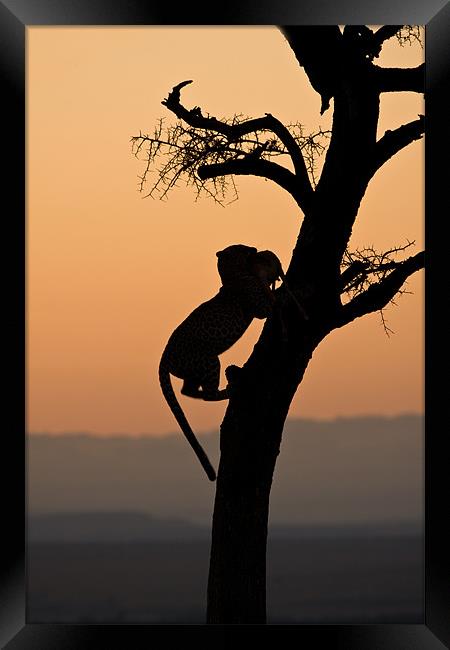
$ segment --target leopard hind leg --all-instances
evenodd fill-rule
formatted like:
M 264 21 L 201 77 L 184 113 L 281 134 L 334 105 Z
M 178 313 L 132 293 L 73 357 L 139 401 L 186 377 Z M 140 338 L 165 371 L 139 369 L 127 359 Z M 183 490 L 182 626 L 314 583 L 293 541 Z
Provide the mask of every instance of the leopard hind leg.
M 204 366 L 204 375 L 201 382 L 203 399 L 206 401 L 220 401 L 226 399 L 229 397 L 227 389 L 219 390 L 220 376 L 220 362 L 218 357 L 208 357 Z

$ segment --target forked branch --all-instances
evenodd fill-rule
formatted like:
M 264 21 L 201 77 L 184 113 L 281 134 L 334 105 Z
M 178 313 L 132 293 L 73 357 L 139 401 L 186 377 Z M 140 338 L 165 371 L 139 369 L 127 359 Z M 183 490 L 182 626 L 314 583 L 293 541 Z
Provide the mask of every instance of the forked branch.
M 313 192 L 308 176 L 307 168 L 300 148 L 292 134 L 279 120 L 269 113 L 263 117 L 251 119 L 231 124 L 210 116 L 204 116 L 199 106 L 189 110 L 180 103 L 180 92 L 183 87 L 190 84 L 193 80 L 187 80 L 176 85 L 162 103 L 178 117 L 194 128 L 212 131 L 224 135 L 229 142 L 235 142 L 251 133 L 270 131 L 279 138 L 289 154 L 293 163 L 298 191 L 302 202 L 308 203 Z M 262 175 L 260 166 L 256 166 L 256 171 L 252 172 L 250 163 L 254 157 L 252 152 L 248 154 L 249 164 L 242 166 L 247 170 L 240 173 Z M 219 166 L 203 172 L 205 178 L 211 178 L 213 174 L 223 173 Z M 280 175 L 275 172 L 275 167 L 282 167 L 272 162 L 273 173 L 267 177 L 273 180 Z M 281 177 L 286 178 L 285 174 L 281 172 Z M 285 184 L 281 185 L 287 189 Z
M 176 85 L 162 103 L 179 118 L 175 124 L 164 127 L 164 120 L 160 120 L 152 135 L 140 134 L 131 138 L 133 151 L 136 157 L 145 159 L 146 165 L 143 174 L 140 178 L 139 189 L 143 191 L 157 159 L 162 160 L 155 181 L 146 196 L 158 196 L 162 198 L 182 180 L 196 189 L 198 197 L 203 191 L 223 206 L 229 185 L 234 189 L 234 199 L 238 198 L 234 179 L 235 175 L 253 175 L 266 178 L 276 183 L 291 194 L 304 213 L 308 210 L 316 188 L 317 159 L 326 149 L 323 141 L 330 136 L 331 132 L 320 129 L 315 133 L 306 136 L 300 123 L 285 125 L 268 112 L 264 117 L 252 119 L 237 115 L 230 119 L 219 119 L 202 113 L 199 106 L 189 110 L 181 104 L 180 95 L 181 89 L 192 82 L 188 80 Z M 280 159 L 290 159 L 292 168 L 274 161 Z

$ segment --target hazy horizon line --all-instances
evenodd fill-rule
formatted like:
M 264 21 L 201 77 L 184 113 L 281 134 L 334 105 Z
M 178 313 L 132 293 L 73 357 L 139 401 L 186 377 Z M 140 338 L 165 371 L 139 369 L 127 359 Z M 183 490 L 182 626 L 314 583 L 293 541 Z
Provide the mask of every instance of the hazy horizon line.
M 152 511 L 141 509 L 129 510 L 122 508 L 98 508 L 92 509 L 84 508 L 73 510 L 33 510 L 27 509 L 27 520 L 52 520 L 74 518 L 78 519 L 83 518 L 95 519 L 116 518 L 124 517 L 128 519 L 137 519 L 158 525 L 182 525 L 201 530 L 210 529 L 210 523 L 199 522 L 188 517 L 154 515 Z M 336 520 L 325 519 L 314 521 L 291 521 L 277 518 L 268 522 L 269 528 L 289 529 L 293 531 L 300 530 L 321 530 L 325 531 L 349 529 L 365 530 L 370 529 L 388 530 L 397 529 L 424 529 L 424 517 L 395 518 L 386 516 L 386 518 L 361 520 L 356 519 Z M 99 520 L 95 522 L 101 524 Z
M 168 438 L 179 435 L 179 432 L 175 429 L 166 432 L 156 433 L 145 432 L 139 433 L 114 432 L 108 433 L 103 433 L 88 431 L 76 431 L 72 430 L 68 431 L 26 431 L 26 436 L 41 437 L 77 437 L 104 438 L 122 438 L 122 437 L 139 439 L 144 438 Z M 341 415 L 327 418 L 311 417 L 288 417 L 285 424 L 292 422 L 305 422 L 317 424 L 329 424 L 352 420 L 391 420 L 406 418 L 424 418 L 426 413 L 420 412 L 405 411 L 394 414 L 381 414 L 369 413 L 362 415 Z M 200 436 L 207 436 L 217 433 L 216 429 L 207 428 L 209 429 L 197 430 L 196 434 Z

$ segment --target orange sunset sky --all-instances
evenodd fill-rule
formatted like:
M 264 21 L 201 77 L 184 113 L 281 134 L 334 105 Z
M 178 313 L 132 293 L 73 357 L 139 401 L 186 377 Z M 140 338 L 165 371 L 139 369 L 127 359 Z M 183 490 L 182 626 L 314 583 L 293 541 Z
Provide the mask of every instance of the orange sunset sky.
M 27 32 L 28 63 L 27 108 L 27 426 L 29 433 L 165 434 L 179 429 L 161 394 L 156 374 L 160 355 L 171 332 L 193 308 L 213 295 L 219 288 L 215 251 L 238 242 L 276 251 L 286 270 L 303 216 L 288 193 L 266 180 L 249 177 L 236 178 L 240 198 L 223 209 L 206 197 L 196 202 L 193 190 L 180 185 L 165 202 L 144 197 L 138 191 L 138 178 L 145 166 L 132 155 L 130 136 L 152 131 L 158 117 L 175 118 L 161 103 L 174 85 L 188 78 L 195 82 L 183 90 L 182 100 L 187 107 L 198 106 L 219 118 L 239 113 L 255 118 L 269 111 L 285 123 L 300 121 L 308 132 L 331 126 L 332 107 L 320 117 L 320 101 L 279 30 L 274 27 L 146 27 L 126 28 L 28 27 Z M 317 349 L 290 409 L 290 416 L 326 419 L 345 415 L 423 413 L 423 274 L 413 275 L 406 288 L 414 294 L 402 296 L 385 311 L 388 326 L 396 333 L 387 338 L 377 312 L 332 333 Z M 424 170 L 423 141 L 415 142 L 386 164 L 368 187 L 351 240 L 352 248 L 371 244 L 380 250 L 415 240 L 417 245 L 405 254 L 417 253 L 424 245 Z M 382 94 L 380 133 L 414 119 L 424 111 L 423 95 L 412 93 Z M 180 396 L 181 403 L 195 431 L 217 430 L 228 402 L 204 403 Z M 424 59 L 420 45 L 400 47 L 394 38 L 386 43 L 378 65 L 414 67 Z M 245 362 L 264 322 L 256 320 L 241 341 L 221 357 L 223 387 L 225 365 Z

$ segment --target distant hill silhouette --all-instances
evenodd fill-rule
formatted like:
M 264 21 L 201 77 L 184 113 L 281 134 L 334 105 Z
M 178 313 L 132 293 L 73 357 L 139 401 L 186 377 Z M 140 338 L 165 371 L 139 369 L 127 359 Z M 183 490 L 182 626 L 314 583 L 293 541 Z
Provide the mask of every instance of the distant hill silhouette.
M 57 513 L 29 516 L 27 542 L 84 543 L 88 542 L 117 543 L 146 542 L 179 542 L 210 541 L 210 527 L 197 525 L 183 520 L 152 517 L 148 514 L 133 512 L 74 512 L 70 513 Z M 422 535 L 421 527 L 415 522 L 399 524 L 386 524 L 380 523 L 373 525 L 308 526 L 273 525 L 269 531 L 269 539 L 294 540 L 344 538 L 360 539 L 364 537 L 372 539 L 379 537 L 387 538 L 391 537 L 416 538 Z
M 130 542 L 153 541 L 188 541 L 205 539 L 210 532 L 207 528 L 181 520 L 156 518 L 144 513 L 128 512 L 75 512 L 71 513 L 56 513 L 34 516 L 30 516 L 28 522 L 28 542 Z
M 204 623 L 214 486 L 206 478 L 181 433 L 163 438 L 102 438 L 86 435 L 28 437 L 28 619 L 37 623 Z M 273 484 L 268 547 L 268 614 L 270 623 L 416 623 L 423 621 L 423 470 L 423 418 L 414 415 L 393 418 L 359 418 L 320 422 L 297 420 L 287 422 Z M 217 467 L 218 434 L 202 435 L 202 443 Z
M 281 451 L 275 472 L 271 498 L 271 523 L 286 526 L 348 525 L 388 523 L 395 525 L 409 522 L 421 523 L 423 515 L 423 470 L 424 424 L 422 415 L 406 415 L 395 417 L 340 418 L 332 421 L 287 420 Z M 105 438 L 82 434 L 60 435 L 29 435 L 28 442 L 28 510 L 30 515 L 64 513 L 119 513 L 130 518 L 136 532 L 149 531 L 150 521 L 140 519 L 145 512 L 158 520 L 178 520 L 209 527 L 213 507 L 214 485 L 206 480 L 190 447 L 180 433 L 161 438 L 116 436 Z M 201 435 L 201 441 L 213 463 L 217 468 L 219 440 L 218 434 Z M 180 525 L 172 521 L 173 531 Z

